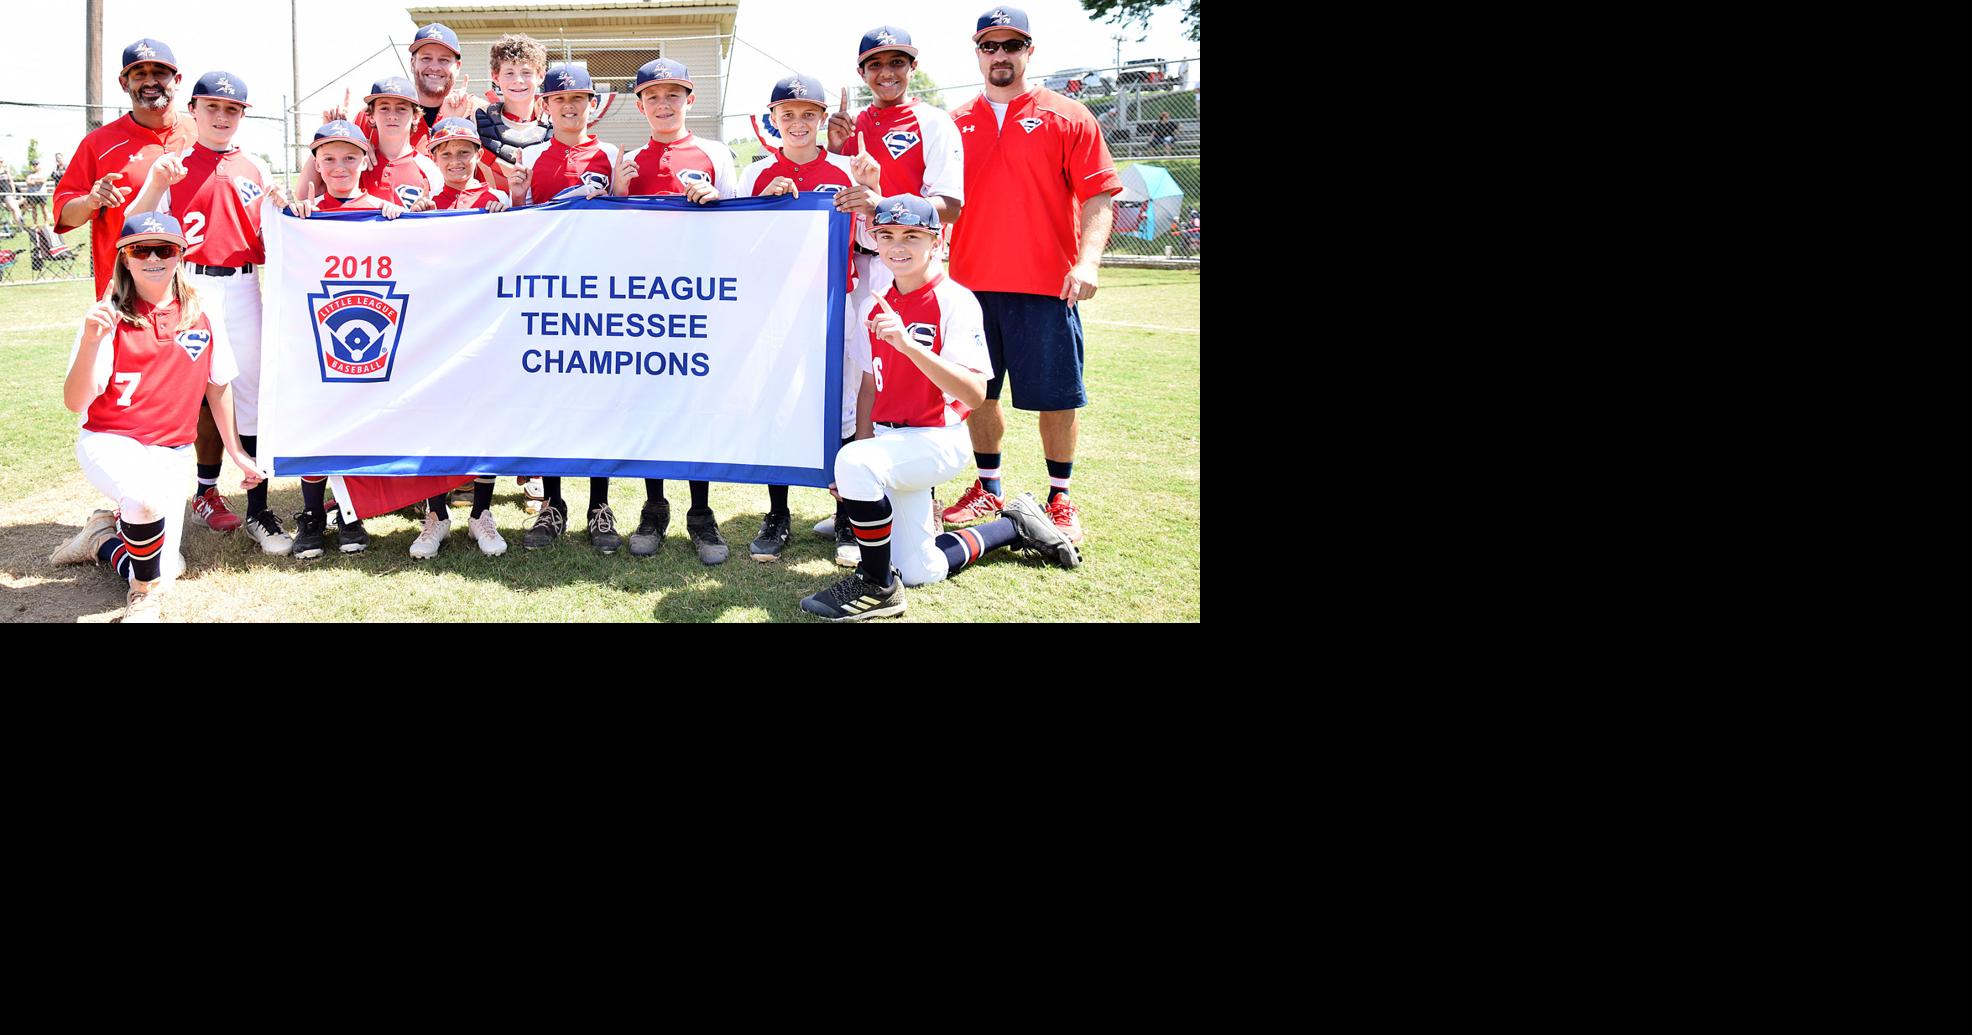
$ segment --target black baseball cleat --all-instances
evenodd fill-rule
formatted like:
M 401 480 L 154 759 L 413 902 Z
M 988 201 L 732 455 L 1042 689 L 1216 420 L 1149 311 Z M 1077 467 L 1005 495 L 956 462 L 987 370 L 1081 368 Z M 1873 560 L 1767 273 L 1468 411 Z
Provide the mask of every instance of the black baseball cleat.
M 347 554 L 363 552 L 369 544 L 369 536 L 360 519 L 344 523 L 340 510 L 336 517 L 336 531 L 338 536 L 340 552 Z
M 609 505 L 605 503 L 588 511 L 588 533 L 596 550 L 605 555 L 613 555 L 621 546 L 621 536 L 616 530 L 614 514 Z
M 529 550 L 534 550 L 552 546 L 566 529 L 566 512 L 556 505 L 552 500 L 543 505 L 523 537 L 523 547 Z
M 785 513 L 770 514 L 765 519 L 758 536 L 750 545 L 750 554 L 756 561 L 767 562 L 778 561 L 791 536 L 791 516 Z
M 902 614 L 907 609 L 900 573 L 893 567 L 889 587 L 881 587 L 867 581 L 860 568 L 831 587 L 803 599 L 800 604 L 804 611 L 830 621 L 851 621 Z
M 295 514 L 296 531 L 294 536 L 291 555 L 298 559 L 313 559 L 323 555 L 325 546 L 326 515 L 322 512 L 303 511 Z
M 659 552 L 669 523 L 669 500 L 646 500 L 641 510 L 639 523 L 629 539 L 629 549 L 632 556 L 649 556 Z
M 1063 568 L 1072 569 L 1078 567 L 1081 562 L 1079 551 L 1041 506 L 1030 491 L 1005 499 L 1001 515 L 1014 521 L 1019 535 L 1019 548 L 1036 553 L 1045 559 Z
M 729 549 L 720 532 L 714 512 L 709 508 L 702 509 L 692 508 L 687 511 L 687 531 L 695 546 L 701 563 L 709 566 L 721 564 L 727 559 Z

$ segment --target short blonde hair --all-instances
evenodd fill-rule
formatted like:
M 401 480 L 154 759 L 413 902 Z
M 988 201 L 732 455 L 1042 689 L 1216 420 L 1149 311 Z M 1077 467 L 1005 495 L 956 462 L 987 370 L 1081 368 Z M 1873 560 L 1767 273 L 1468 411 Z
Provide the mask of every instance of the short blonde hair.
M 539 75 L 545 75 L 548 57 L 547 52 L 543 44 L 526 35 L 509 33 L 503 36 L 492 45 L 489 56 L 489 74 L 497 79 L 502 64 L 508 62 L 531 63 Z

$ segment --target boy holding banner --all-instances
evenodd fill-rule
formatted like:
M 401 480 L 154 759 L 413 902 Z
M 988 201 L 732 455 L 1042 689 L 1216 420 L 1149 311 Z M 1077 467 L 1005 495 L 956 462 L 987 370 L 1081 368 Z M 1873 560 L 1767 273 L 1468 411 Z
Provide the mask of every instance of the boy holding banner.
M 1080 565 L 1079 553 L 1028 493 L 1006 501 L 1001 516 L 985 524 L 932 536 L 933 488 L 964 470 L 971 458 L 965 420 L 984 399 L 991 368 L 979 304 L 969 291 L 946 277 L 935 261 L 942 222 L 932 202 L 913 194 L 886 198 L 871 222 L 879 259 L 894 275 L 894 281 L 857 314 L 867 327 L 868 365 L 876 389 L 867 411 L 859 409 L 858 419 L 874 422 L 875 437 L 850 444 L 838 452 L 834 471 L 845 515 L 858 542 L 861 561 L 855 573 L 801 601 L 802 610 L 836 622 L 901 614 L 907 608 L 901 586 L 932 583 L 954 575 L 997 548 L 1018 545 L 1068 569 Z
M 797 75 L 781 80 L 772 90 L 768 112 L 783 146 L 769 152 L 771 160 L 754 162 L 741 176 L 740 196 L 762 196 L 798 193 L 801 189 L 837 194 L 856 186 L 850 158 L 829 153 L 821 147 L 819 135 L 828 115 L 820 82 L 812 77 Z M 750 546 L 750 555 L 759 562 L 778 561 L 790 535 L 787 485 L 769 485 L 769 509 L 759 533 Z M 845 361 L 840 436 L 844 446 L 857 436 L 857 403 L 864 379 L 852 376 L 857 364 Z M 845 352 L 853 348 L 858 336 L 845 337 Z M 849 566 L 859 559 L 851 556 Z
M 507 194 L 473 178 L 481 148 L 477 128 L 464 118 L 448 118 L 435 125 L 422 147 L 433 156 L 444 178 L 444 187 L 431 199 L 438 210 L 476 209 L 499 213 L 510 207 Z M 467 526 L 470 536 L 486 556 L 501 556 L 508 548 L 490 512 L 495 480 L 490 474 L 474 477 L 471 504 Z M 409 555 L 416 560 L 436 556 L 451 530 L 447 492 L 428 498 L 423 528 L 409 548 Z
M 591 198 L 607 194 L 618 165 L 618 148 L 589 134 L 589 110 L 595 93 L 590 76 L 578 66 L 564 64 L 550 67 L 541 96 L 555 126 L 550 140 L 523 149 L 519 166 L 508 178 L 515 205 L 528 205 L 571 197 Z M 531 551 L 552 545 L 567 527 L 567 505 L 561 495 L 561 476 L 542 478 L 545 501 L 523 539 L 523 546 Z M 622 542 L 608 500 L 608 478 L 591 477 L 587 528 L 593 545 L 603 555 L 614 554 Z
M 722 142 L 694 137 L 684 126 L 685 115 L 695 100 L 694 85 L 684 64 L 660 58 L 639 67 L 633 89 L 653 134 L 647 144 L 627 156 L 615 175 L 611 193 L 619 196 L 682 195 L 697 205 L 739 196 L 732 153 Z M 687 514 L 687 529 L 702 563 L 709 565 L 724 563 L 729 552 L 709 503 L 709 481 L 690 481 L 692 505 Z M 645 479 L 647 498 L 630 542 L 632 556 L 649 556 L 660 548 L 670 515 L 662 479 Z

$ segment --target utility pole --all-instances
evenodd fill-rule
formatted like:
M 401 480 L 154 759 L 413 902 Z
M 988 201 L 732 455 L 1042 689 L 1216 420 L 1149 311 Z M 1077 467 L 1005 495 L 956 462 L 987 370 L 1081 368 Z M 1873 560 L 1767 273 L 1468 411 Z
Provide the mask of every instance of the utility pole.
M 85 105 L 85 121 L 86 131 L 93 131 L 103 125 L 102 94 L 102 68 L 101 55 L 103 28 L 103 15 L 102 0 L 87 0 L 85 32 Z
M 299 113 L 300 100 L 298 58 L 298 17 L 296 0 L 290 0 L 291 28 L 291 66 L 293 107 L 289 112 L 292 136 L 287 163 L 289 170 L 298 169 L 300 153 L 303 146 L 301 120 Z

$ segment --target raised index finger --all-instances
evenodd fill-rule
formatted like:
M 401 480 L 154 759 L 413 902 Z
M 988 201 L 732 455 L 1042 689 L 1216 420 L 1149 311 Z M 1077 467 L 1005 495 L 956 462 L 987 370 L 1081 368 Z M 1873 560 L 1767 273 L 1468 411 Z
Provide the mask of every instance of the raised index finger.
M 846 87 L 841 89 L 840 94 L 839 113 L 846 115 L 848 111 L 848 98 Z

